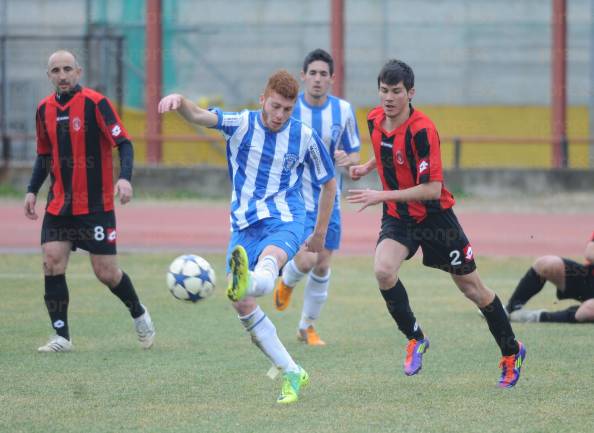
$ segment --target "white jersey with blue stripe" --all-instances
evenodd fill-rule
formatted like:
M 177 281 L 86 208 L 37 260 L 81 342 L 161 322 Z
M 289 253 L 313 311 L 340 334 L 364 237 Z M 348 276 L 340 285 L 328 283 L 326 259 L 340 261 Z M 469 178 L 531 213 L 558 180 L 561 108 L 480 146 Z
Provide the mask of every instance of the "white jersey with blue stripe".
M 334 152 L 338 149 L 343 150 L 347 153 L 359 152 L 360 148 L 360 141 L 357 123 L 352 107 L 348 102 L 329 94 L 326 103 L 321 106 L 311 106 L 306 102 L 304 94 L 300 93 L 292 115 L 313 128 L 322 139 L 326 148 L 334 164 Z M 313 173 L 306 170 L 303 177 L 302 191 L 304 198 L 307 212 L 316 212 L 319 199 L 320 187 L 313 182 Z M 341 185 L 341 176 L 337 176 L 337 190 L 335 208 L 339 208 Z
M 277 131 L 272 131 L 263 125 L 260 111 L 223 112 L 219 108 L 211 110 L 219 116 L 216 128 L 222 132 L 226 140 L 229 175 L 232 183 L 231 212 L 231 230 L 236 231 L 241 230 L 263 219 L 271 217 L 286 221 L 303 221 L 305 217 L 305 208 L 301 191 L 303 171 L 310 173 L 315 185 L 325 184 L 334 177 L 334 169 L 332 160 L 321 140 L 312 129 L 296 119 L 291 118 Z

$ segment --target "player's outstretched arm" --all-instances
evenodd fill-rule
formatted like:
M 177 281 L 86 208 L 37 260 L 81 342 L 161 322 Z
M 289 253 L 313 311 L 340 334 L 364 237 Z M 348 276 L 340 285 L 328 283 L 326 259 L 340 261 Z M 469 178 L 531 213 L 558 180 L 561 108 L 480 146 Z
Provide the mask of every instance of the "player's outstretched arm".
M 161 99 L 158 106 L 159 113 L 163 114 L 170 111 L 176 111 L 187 121 L 205 127 L 213 127 L 217 125 L 218 121 L 218 117 L 216 114 L 202 108 L 188 100 L 183 95 L 177 94 L 170 94 Z
M 413 187 L 401 190 L 380 191 L 369 189 L 356 189 L 350 190 L 346 200 L 350 203 L 363 205 L 357 211 L 361 211 L 367 207 L 388 201 L 401 202 L 435 200 L 440 199 L 442 182 L 436 181 L 420 184 Z
M 323 249 L 328 226 L 333 209 L 337 187 L 335 178 L 333 178 L 321 186 L 321 191 L 318 203 L 318 211 L 316 225 L 313 232 L 306 241 L 305 244 L 308 250 L 312 252 L 319 252 Z
M 377 164 L 374 158 L 363 164 L 357 165 L 353 165 L 349 167 L 349 175 L 351 179 L 355 181 L 368 174 L 376 168 Z

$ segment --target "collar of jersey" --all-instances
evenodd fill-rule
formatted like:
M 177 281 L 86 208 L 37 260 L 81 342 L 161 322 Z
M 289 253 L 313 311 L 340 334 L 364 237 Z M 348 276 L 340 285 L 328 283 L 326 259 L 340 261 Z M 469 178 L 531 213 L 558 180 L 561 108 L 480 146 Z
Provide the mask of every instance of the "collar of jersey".
M 389 132 L 382 127 L 382 123 L 385 118 L 385 114 L 382 110 L 382 115 L 375 119 L 375 126 L 381 130 L 387 137 L 393 136 L 402 129 L 406 129 L 415 115 L 416 111 L 412 106 L 412 104 L 409 104 L 411 110 L 408 119 L 402 124 L 395 129 Z
M 304 92 L 301 92 L 299 96 L 301 103 L 308 108 L 312 110 L 321 110 L 327 107 L 330 103 L 330 96 L 332 95 L 327 94 L 327 98 L 325 103 L 323 105 L 319 106 L 315 106 L 308 103 L 305 98 Z
M 257 119 L 258 123 L 264 130 L 264 131 L 272 133 L 272 134 L 276 134 L 282 132 L 288 125 L 291 121 L 290 117 L 277 131 L 272 131 L 269 127 L 265 126 L 262 120 L 262 110 L 258 110 L 257 113 Z
M 50 98 L 50 102 L 51 102 L 55 105 L 61 108 L 65 108 L 72 104 L 72 103 L 82 92 L 82 86 L 78 85 L 70 92 L 72 92 L 72 96 L 66 103 L 62 105 L 59 101 L 56 100 L 56 95 L 55 91 L 54 94 L 52 98 Z

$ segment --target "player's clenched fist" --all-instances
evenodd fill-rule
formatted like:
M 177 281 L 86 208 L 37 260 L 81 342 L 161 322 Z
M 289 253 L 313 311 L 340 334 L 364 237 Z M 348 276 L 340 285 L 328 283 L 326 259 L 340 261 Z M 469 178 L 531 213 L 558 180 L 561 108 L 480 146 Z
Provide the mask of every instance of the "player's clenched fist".
M 179 94 L 170 94 L 161 99 L 158 106 L 158 112 L 162 114 L 170 111 L 174 111 L 180 108 L 182 104 L 183 100 L 183 96 Z
M 364 165 L 356 165 L 349 167 L 349 174 L 352 180 L 359 180 L 359 179 L 367 174 Z

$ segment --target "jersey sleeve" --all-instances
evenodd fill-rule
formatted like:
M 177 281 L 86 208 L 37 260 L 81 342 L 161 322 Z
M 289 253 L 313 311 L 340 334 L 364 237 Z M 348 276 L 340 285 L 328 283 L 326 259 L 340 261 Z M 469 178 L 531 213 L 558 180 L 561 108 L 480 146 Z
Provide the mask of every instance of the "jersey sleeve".
M 48 135 L 46 130 L 44 117 L 45 113 L 45 105 L 41 105 L 37 110 L 36 115 L 36 132 L 37 154 L 40 155 L 44 155 L 51 154 L 51 146 Z
M 114 109 L 111 103 L 107 98 L 103 98 L 98 103 L 96 107 L 97 119 L 98 124 L 103 133 L 110 141 L 114 147 L 125 141 L 131 141 L 125 128 L 124 128 L 118 115 Z
M 425 128 L 420 130 L 414 135 L 413 139 L 417 155 L 416 168 L 417 176 L 416 183 L 419 184 L 435 181 L 443 182 L 443 175 L 439 136 L 436 130 L 432 128 Z
M 347 153 L 351 153 L 360 151 L 360 137 L 357 123 L 355 115 L 353 109 L 349 106 L 347 110 L 346 110 L 344 130 L 341 139 L 341 143 L 343 150 Z
M 310 138 L 305 159 L 305 163 L 314 175 L 314 183 L 318 185 L 325 184 L 334 177 L 334 168 L 332 160 L 324 144 L 316 132 L 312 130 L 312 134 Z
M 218 119 L 217 124 L 211 127 L 212 129 L 216 129 L 220 131 L 224 134 L 226 139 L 227 139 L 234 135 L 234 134 L 244 121 L 244 112 L 223 112 L 220 108 L 216 107 L 209 110 L 210 111 L 217 115 Z

